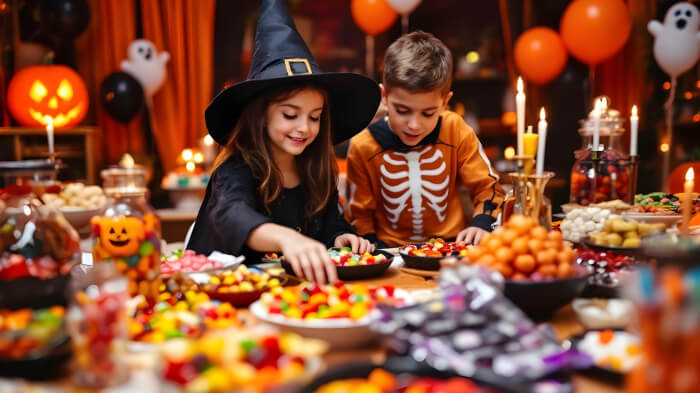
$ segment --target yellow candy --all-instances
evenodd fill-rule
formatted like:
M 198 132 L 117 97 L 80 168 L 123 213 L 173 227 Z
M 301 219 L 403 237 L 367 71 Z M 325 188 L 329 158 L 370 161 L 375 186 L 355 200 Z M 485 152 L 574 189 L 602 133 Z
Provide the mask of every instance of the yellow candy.
M 205 371 L 202 375 L 209 383 L 212 391 L 224 391 L 231 386 L 231 381 L 229 375 L 222 368 L 216 367 L 211 367 Z
M 363 304 L 355 303 L 357 304 L 353 304 L 349 311 L 351 319 L 356 320 L 363 318 L 367 313 L 367 309 L 365 305 Z
M 184 301 L 178 301 L 175 305 L 174 309 L 177 311 L 185 311 L 189 310 L 189 305 Z
M 197 293 L 193 291 L 187 291 L 185 294 L 185 296 L 186 300 L 190 303 L 194 303 L 196 299 Z
M 354 284 L 356 285 L 352 285 L 350 289 L 351 291 L 357 294 L 367 294 L 369 291 L 367 286 L 359 284 Z
M 324 304 L 327 302 L 327 298 L 325 294 L 321 293 L 316 293 L 310 297 L 308 302 L 310 306 L 314 306 L 322 304 Z
M 217 285 L 221 284 L 221 280 L 216 276 L 211 276 L 209 281 L 210 281 L 211 284 Z M 228 277 L 226 278 L 231 278 L 229 277 Z
M 289 308 L 286 314 L 287 317 L 292 318 L 301 318 L 301 311 L 297 308 Z
M 157 331 L 153 331 L 149 336 L 149 341 L 156 343 L 160 343 L 165 341 L 166 338 L 165 337 L 164 333 Z
M 235 283 L 235 278 L 231 276 L 226 276 L 223 281 L 223 284 L 226 285 L 230 285 L 234 283 Z
M 240 290 L 243 292 L 247 292 L 255 290 L 252 283 L 248 281 L 245 281 L 240 284 Z
M 256 371 L 255 367 L 247 363 L 236 363 L 235 367 L 229 367 L 230 375 L 232 379 L 235 384 L 241 386 L 245 386 L 250 385 L 255 378 L 257 372 Z
M 138 322 L 134 320 L 130 320 L 129 323 L 129 333 L 131 337 L 141 334 L 144 330 L 143 326 Z
M 287 289 L 282 294 L 282 300 L 286 302 L 288 304 L 296 304 L 298 301 L 299 297 L 296 293 L 291 290 Z

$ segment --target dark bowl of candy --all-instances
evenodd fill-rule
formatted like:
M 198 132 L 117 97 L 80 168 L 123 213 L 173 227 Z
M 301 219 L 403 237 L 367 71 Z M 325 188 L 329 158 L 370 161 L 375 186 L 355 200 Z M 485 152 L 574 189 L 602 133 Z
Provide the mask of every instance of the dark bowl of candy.
M 440 270 L 440 261 L 447 256 L 464 256 L 467 248 L 463 243 L 450 242 L 440 239 L 431 239 L 428 242 L 409 245 L 400 248 L 399 252 L 404 262 L 406 267 L 421 270 Z
M 579 248 L 576 263 L 587 268 L 593 273 L 589 278 L 588 282 L 580 297 L 587 298 L 616 298 L 621 296 L 619 291 L 621 278 L 626 274 L 633 271 L 639 263 L 632 257 L 611 252 L 600 251 L 596 251 L 589 249 Z
M 50 308 L 34 310 L 30 309 L 10 310 L 0 310 L 0 376 L 41 380 L 58 378 L 63 374 L 64 366 L 71 355 L 71 347 L 64 328 L 64 320 L 65 308 L 61 306 L 55 306 Z
M 576 276 L 568 278 L 537 281 L 505 281 L 504 295 L 509 299 L 532 319 L 540 321 L 548 319 L 553 314 L 560 308 L 568 304 L 575 298 L 581 294 L 586 286 L 591 275 L 588 269 L 575 265 Z
M 335 264 L 339 279 L 345 281 L 349 281 L 374 278 L 381 276 L 387 271 L 390 266 L 393 259 L 393 255 L 387 252 L 377 250 L 371 254 L 371 256 L 354 253 L 348 247 L 342 248 L 332 248 L 328 250 L 332 260 Z M 279 260 L 286 273 L 292 276 L 296 276 L 291 264 L 279 256 Z

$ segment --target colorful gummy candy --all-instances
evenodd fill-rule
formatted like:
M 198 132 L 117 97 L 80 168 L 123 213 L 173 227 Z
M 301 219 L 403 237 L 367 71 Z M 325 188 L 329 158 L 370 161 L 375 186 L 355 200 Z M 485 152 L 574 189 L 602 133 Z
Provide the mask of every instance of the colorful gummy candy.
M 338 249 L 331 248 L 328 251 L 332 261 L 334 262 L 336 266 L 346 266 L 369 265 L 385 263 L 387 260 L 386 256 L 382 254 L 373 255 L 370 253 L 358 254 L 360 253 L 353 253 L 351 248 L 347 247 L 343 247 Z
M 178 250 L 167 256 L 163 256 L 160 267 L 160 273 L 164 275 L 172 274 L 177 271 L 184 272 L 195 272 L 205 270 L 221 268 L 223 263 L 208 259 L 206 255 L 198 254 L 191 250 Z
M 66 309 L 62 306 L 55 306 L 47 309 L 33 310 L 29 309 L 11 310 L 0 310 L 0 358 L 7 358 L 20 359 L 25 358 L 53 343 L 60 338 L 63 332 L 63 319 Z
M 340 281 L 333 285 L 321 285 L 310 283 L 303 284 L 295 287 L 276 288 L 262 295 L 261 300 L 270 314 L 280 314 L 289 318 L 300 319 L 325 319 L 348 318 L 355 320 L 363 319 L 375 306 L 378 301 L 399 302 L 403 301 L 394 296 L 394 286 L 388 286 L 371 289 L 364 285 L 358 284 L 345 284 Z
M 163 349 L 165 359 L 163 370 L 164 379 L 180 386 L 187 392 L 227 392 L 242 388 L 246 391 L 259 392 L 300 377 L 305 373 L 307 360 L 311 357 L 321 355 L 325 350 L 325 345 L 315 340 L 304 339 L 292 333 L 284 333 L 279 336 L 270 334 L 254 335 L 250 333 L 233 331 L 223 335 L 207 336 L 195 341 L 183 340 L 174 340 L 166 344 Z
M 440 238 L 431 238 L 429 241 L 421 245 L 409 245 L 402 248 L 403 252 L 409 255 L 427 257 L 443 257 L 452 255 L 457 256 L 466 256 L 468 248 L 464 243 L 448 242 Z
M 228 270 L 215 273 L 210 275 L 208 283 L 200 286 L 205 292 L 232 293 L 249 292 L 269 289 L 281 286 L 280 279 L 265 272 L 258 273 L 256 269 L 250 269 L 244 265 L 239 265 L 235 271 Z

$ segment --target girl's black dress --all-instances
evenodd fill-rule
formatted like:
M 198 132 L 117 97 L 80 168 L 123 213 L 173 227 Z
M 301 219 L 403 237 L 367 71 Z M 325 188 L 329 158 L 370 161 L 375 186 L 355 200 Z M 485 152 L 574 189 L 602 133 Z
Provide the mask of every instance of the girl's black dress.
M 255 181 L 250 170 L 241 159 L 232 157 L 215 170 L 208 184 L 204 200 L 200 208 L 190 240 L 186 248 L 202 254 L 209 254 L 214 250 L 233 255 L 245 255 L 247 264 L 259 263 L 263 253 L 254 251 L 245 244 L 251 231 L 260 225 L 269 222 L 293 228 L 305 235 L 321 242 L 328 247 L 332 247 L 336 237 L 344 233 L 353 233 L 352 229 L 340 212 L 338 202 L 338 192 L 334 192 L 325 209 L 307 222 L 304 219 L 304 191 L 301 185 L 291 189 L 284 189 L 281 199 L 278 204 L 271 209 L 271 216 L 267 215 L 258 200 Z

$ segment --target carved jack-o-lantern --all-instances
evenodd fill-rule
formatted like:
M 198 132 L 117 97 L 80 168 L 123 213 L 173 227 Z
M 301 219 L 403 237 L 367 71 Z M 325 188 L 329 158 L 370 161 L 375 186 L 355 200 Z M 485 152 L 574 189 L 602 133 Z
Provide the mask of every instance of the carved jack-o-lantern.
M 122 216 L 114 217 L 95 217 L 92 221 L 93 225 L 99 226 L 99 243 L 104 251 L 113 257 L 127 257 L 139 253 L 139 248 L 145 237 L 145 231 L 144 224 L 139 218 Z
M 88 105 L 88 96 L 86 87 L 80 76 L 70 68 L 62 65 L 38 65 L 23 68 L 13 76 L 8 87 L 7 98 L 9 110 L 15 120 L 22 125 L 33 127 L 46 127 L 48 117 L 52 118 L 54 128 L 63 128 L 72 126 L 80 123 L 87 113 Z

